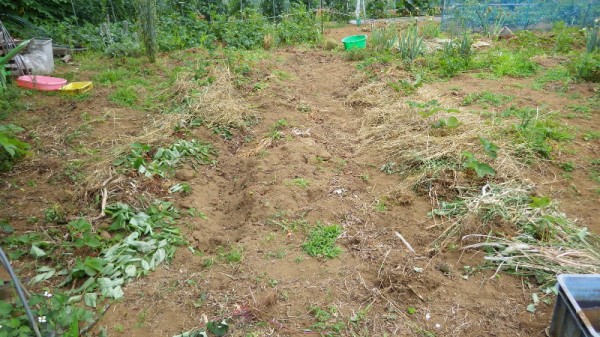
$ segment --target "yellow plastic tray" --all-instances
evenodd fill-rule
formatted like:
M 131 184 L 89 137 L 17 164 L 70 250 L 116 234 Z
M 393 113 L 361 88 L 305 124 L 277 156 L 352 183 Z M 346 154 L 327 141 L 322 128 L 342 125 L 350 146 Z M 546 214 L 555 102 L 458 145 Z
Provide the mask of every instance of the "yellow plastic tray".
M 93 83 L 90 81 L 85 81 L 83 82 L 73 82 L 66 85 L 59 90 L 63 93 L 70 94 L 81 94 L 85 93 L 89 91 L 93 88 Z

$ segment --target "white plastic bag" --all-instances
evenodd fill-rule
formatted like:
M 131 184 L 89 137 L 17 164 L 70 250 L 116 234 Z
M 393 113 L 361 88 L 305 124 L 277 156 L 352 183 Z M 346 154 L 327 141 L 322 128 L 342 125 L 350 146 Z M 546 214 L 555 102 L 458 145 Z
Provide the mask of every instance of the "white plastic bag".
M 53 73 L 54 69 L 54 64 L 52 44 L 52 39 L 33 39 L 28 48 L 28 53 L 22 55 L 24 61 L 27 67 L 31 72 L 32 75 L 49 75 Z

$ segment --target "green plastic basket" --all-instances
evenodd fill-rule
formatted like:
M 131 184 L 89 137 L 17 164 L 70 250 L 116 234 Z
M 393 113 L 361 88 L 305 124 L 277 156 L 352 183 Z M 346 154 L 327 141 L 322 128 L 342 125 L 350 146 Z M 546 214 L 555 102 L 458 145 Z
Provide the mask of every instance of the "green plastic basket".
M 354 36 L 349 36 L 342 39 L 342 42 L 344 45 L 345 50 L 360 49 L 365 49 L 366 47 L 366 43 L 367 35 L 352 35 Z

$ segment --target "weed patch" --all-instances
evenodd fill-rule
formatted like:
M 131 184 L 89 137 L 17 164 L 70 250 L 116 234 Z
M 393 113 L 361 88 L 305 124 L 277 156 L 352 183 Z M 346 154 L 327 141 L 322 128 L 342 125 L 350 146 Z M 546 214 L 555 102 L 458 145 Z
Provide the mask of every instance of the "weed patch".
M 547 70 L 543 75 L 535 79 L 533 86 L 534 89 L 538 90 L 542 90 L 553 85 L 556 91 L 564 92 L 568 90 L 569 85 L 572 81 L 572 76 L 569 70 L 562 66 L 558 66 L 558 67 Z
M 16 134 L 25 130 L 13 124 L 4 125 L 0 124 L 0 172 L 5 172 L 10 170 L 18 159 L 25 157 L 29 153 L 30 145 L 16 138 Z
M 500 94 L 499 94 L 486 91 L 482 92 L 469 94 L 465 97 L 463 101 L 463 105 L 468 105 L 476 103 L 481 105 L 485 107 L 489 105 L 496 107 L 498 107 L 508 103 L 508 102 L 512 101 L 514 97 L 512 96 Z
M 474 63 L 473 68 L 489 68 L 494 75 L 499 76 L 522 77 L 528 77 L 534 75 L 536 72 L 538 67 L 536 63 L 531 60 L 528 55 L 522 52 L 518 52 L 505 50 L 496 50 L 485 53 L 479 54 L 474 59 Z
M 302 246 L 305 252 L 310 256 L 322 258 L 335 258 L 341 254 L 342 250 L 335 242 L 342 232 L 341 226 L 334 224 L 329 226 L 325 226 L 318 224 L 309 234 L 307 239 Z
M 527 158 L 532 156 L 539 156 L 543 158 L 550 158 L 553 148 L 551 141 L 561 141 L 570 140 L 574 138 L 572 134 L 551 117 L 553 115 L 545 114 L 540 114 L 539 109 L 512 107 L 503 112 L 503 116 L 515 116 L 519 118 L 520 122 L 513 125 L 510 132 L 514 137 L 514 141 L 517 146 L 516 151 L 516 156 Z
M 129 87 L 119 88 L 109 95 L 109 100 L 122 106 L 131 107 L 138 102 L 138 95 L 136 91 L 133 87 L 127 86 Z

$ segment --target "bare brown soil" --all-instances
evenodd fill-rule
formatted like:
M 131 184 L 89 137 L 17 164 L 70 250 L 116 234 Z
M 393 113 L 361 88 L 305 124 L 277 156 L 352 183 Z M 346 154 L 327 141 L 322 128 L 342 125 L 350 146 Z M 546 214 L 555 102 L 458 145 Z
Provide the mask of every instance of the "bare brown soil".
M 187 239 L 200 255 L 181 247 L 171 263 L 125 286 L 125 298 L 113 304 L 96 327 L 106 326 L 110 336 L 171 336 L 203 325 L 207 321 L 230 318 L 230 336 L 298 336 L 319 334 L 312 308 L 320 308 L 336 312 L 326 323 L 322 333 L 333 332 L 335 323 L 341 323 L 340 336 L 427 336 L 426 331 L 439 336 L 544 336 L 551 317 L 552 305 L 541 303 L 534 314 L 525 310 L 535 289 L 527 280 L 486 269 L 465 277 L 464 267 L 481 265 L 483 252 L 454 250 L 439 254 L 431 253 L 430 244 L 444 229 L 439 220 L 426 215 L 433 208 L 430 199 L 409 189 L 398 191 L 399 177 L 381 172 L 378 153 L 356 152 L 362 109 L 344 103 L 362 80 L 352 63 L 344 61 L 338 53 L 297 48 L 275 51 L 273 57 L 259 62 L 253 73 L 254 79 L 266 83 L 262 89 L 245 91 L 242 96 L 260 122 L 228 142 L 204 128 L 193 129 L 191 137 L 211 142 L 218 150 L 218 166 L 200 166 L 189 181 L 193 193 L 184 197 L 166 195 L 167 183 L 144 187 L 154 194 L 173 199 L 183 208 L 195 208 L 207 214 L 208 220 L 186 218 L 181 225 Z M 80 117 L 84 111 L 95 121 L 78 140 L 80 151 L 96 151 L 101 158 L 119 138 L 140 133 L 141 128 L 151 125 L 152 113 L 118 107 L 107 101 L 108 89 L 100 86 L 87 101 L 77 102 L 56 96 L 33 95 L 31 108 L 12 117 L 13 121 L 34 132 L 28 141 L 48 145 L 3 178 L 1 213 L 20 231 L 49 230 L 42 222 L 31 227 L 26 219 L 43 216 L 43 210 L 57 203 L 70 215 L 99 212 L 96 204 L 82 198 L 82 192 L 64 176 L 66 164 L 83 156 L 65 137 L 83 124 Z M 547 162 L 522 173 L 539 185 L 542 192 L 550 194 L 570 217 L 575 218 L 600 233 L 598 195 L 585 170 L 574 170 L 571 180 L 562 179 L 560 169 Z M 467 73 L 446 82 L 428 84 L 458 106 L 469 92 L 491 91 L 517 97 L 509 104 L 543 105 L 558 111 L 582 100 L 561 96 L 552 90 L 533 91 L 530 79 L 481 80 Z M 276 225 L 272 219 L 341 224 L 344 231 L 339 241 L 345 252 L 337 259 L 320 259 L 308 257 L 300 247 L 306 236 L 301 224 L 297 230 Z M 576 167 L 587 167 L 590 158 L 600 158 L 600 140 L 581 142 L 582 130 L 598 130 L 600 115 L 596 110 L 588 117 L 562 120 L 577 129 L 577 138 L 559 157 L 564 161 L 573 161 Z M 284 138 L 263 143 L 275 122 L 285 119 Z M 568 91 L 586 98 L 596 94 L 597 86 L 575 83 Z M 363 32 L 354 26 L 330 31 L 328 35 L 336 39 Z M 243 251 L 242 262 L 228 264 L 220 258 L 233 248 Z M 382 197 L 388 198 L 387 210 L 377 212 L 375 204 Z M 395 233 L 399 232 L 417 251 L 411 254 Z M 305 189 L 290 182 L 301 177 L 310 183 Z M 217 262 L 208 268 L 205 261 L 211 257 Z M 275 71 L 283 72 L 289 76 L 272 76 Z

